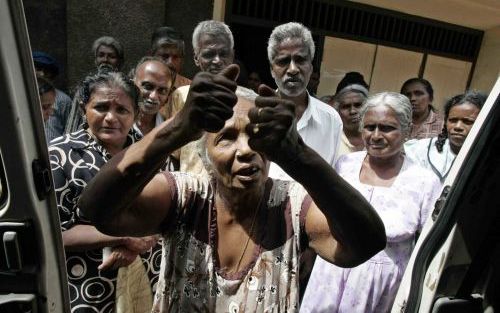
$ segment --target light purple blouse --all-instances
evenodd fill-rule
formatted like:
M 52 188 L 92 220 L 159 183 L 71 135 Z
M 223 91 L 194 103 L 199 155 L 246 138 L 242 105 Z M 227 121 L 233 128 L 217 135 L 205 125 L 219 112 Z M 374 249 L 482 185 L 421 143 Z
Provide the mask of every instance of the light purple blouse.
M 348 269 L 341 268 L 331 264 L 318 257 L 315 263 L 303 300 L 300 312 L 388 312 L 392 305 L 403 274 L 414 246 L 415 236 L 421 230 L 441 191 L 441 183 L 433 173 L 421 167 L 406 157 L 400 172 L 390 187 L 371 186 L 360 182 L 359 178 L 362 163 L 366 156 L 366 150 L 341 156 L 336 165 L 336 171 L 365 197 L 374 207 L 384 223 L 387 237 L 387 245 L 385 249 L 374 256 L 366 262 L 354 268 Z

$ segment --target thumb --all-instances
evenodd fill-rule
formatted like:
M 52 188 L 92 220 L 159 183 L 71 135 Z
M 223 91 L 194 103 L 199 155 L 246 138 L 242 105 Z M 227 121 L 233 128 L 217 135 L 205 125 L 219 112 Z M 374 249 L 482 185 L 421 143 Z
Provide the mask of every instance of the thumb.
M 258 93 L 260 96 L 267 97 L 277 96 L 277 94 L 273 89 L 268 86 L 264 84 L 261 84 L 258 89 Z
M 231 80 L 236 81 L 240 71 L 239 66 L 236 64 L 231 64 L 220 72 L 220 75 L 222 75 Z

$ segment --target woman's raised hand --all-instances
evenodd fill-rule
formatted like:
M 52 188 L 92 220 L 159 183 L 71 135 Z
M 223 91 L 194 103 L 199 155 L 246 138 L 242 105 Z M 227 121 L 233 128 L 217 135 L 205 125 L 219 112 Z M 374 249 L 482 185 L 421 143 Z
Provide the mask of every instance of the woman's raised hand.
M 237 98 L 235 92 L 237 85 L 235 81 L 239 73 L 239 67 L 233 64 L 224 69 L 222 72 L 216 75 L 206 72 L 200 72 L 193 78 L 185 104 L 183 108 L 177 115 L 181 120 L 181 125 L 185 125 L 185 131 L 187 131 L 191 140 L 201 137 L 203 131 L 216 132 L 223 128 L 225 121 L 229 119 L 233 114 L 233 106 L 237 103 Z
M 259 95 L 255 101 L 256 107 L 251 109 L 248 114 L 250 122 L 246 127 L 246 131 L 249 137 L 249 144 L 252 149 L 262 153 L 271 160 L 279 164 L 282 161 L 293 159 L 298 147 L 302 142 L 295 125 L 295 105 L 292 101 L 280 98 L 276 92 L 266 85 L 260 85 L 259 90 Z

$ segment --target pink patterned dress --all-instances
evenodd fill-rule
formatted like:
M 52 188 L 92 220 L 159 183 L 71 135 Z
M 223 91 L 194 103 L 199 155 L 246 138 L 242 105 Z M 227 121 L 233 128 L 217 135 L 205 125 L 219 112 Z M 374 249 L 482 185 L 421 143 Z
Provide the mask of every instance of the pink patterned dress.
M 298 312 L 298 259 L 300 255 L 300 239 L 306 213 L 311 201 L 303 187 L 295 182 L 268 179 L 265 190 L 265 198 L 257 214 L 258 235 L 252 263 L 237 273 L 228 273 L 219 267 L 217 256 L 217 211 L 214 206 L 214 196 L 216 192 L 216 184 L 205 176 L 197 176 L 181 173 L 164 173 L 172 186 L 173 197 L 176 208 L 164 226 L 163 239 L 163 250 L 161 270 L 152 312 Z
M 362 163 L 366 156 L 366 150 L 341 156 L 336 165 L 336 171 L 365 197 L 374 207 L 384 223 L 387 237 L 387 245 L 385 249 L 374 256 L 366 262 L 354 268 L 341 268 L 331 264 L 317 257 L 299 312 L 346 312 L 353 313 L 388 312 L 391 308 L 403 274 L 414 246 L 415 236 L 421 230 L 441 191 L 441 183 L 433 173 L 421 167 L 406 157 L 402 167 L 396 179 L 390 187 L 371 186 L 360 182 L 359 178 Z

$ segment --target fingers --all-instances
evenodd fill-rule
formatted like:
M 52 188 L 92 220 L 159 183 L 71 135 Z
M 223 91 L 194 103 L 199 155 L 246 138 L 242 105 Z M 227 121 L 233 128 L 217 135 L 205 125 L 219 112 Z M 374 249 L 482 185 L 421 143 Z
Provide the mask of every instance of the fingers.
M 233 81 L 237 81 L 236 80 L 239 75 L 240 70 L 238 65 L 236 64 L 232 64 L 230 65 L 221 71 L 220 75 L 221 75 Z
M 116 269 L 120 267 L 128 266 L 134 261 L 138 254 L 124 247 L 114 247 L 112 252 L 108 258 L 104 259 L 102 263 L 98 268 L 98 270 Z
M 273 89 L 268 86 L 264 84 L 261 84 L 258 88 L 258 94 L 261 96 L 265 97 L 278 96 L 278 95 Z

